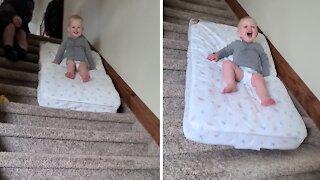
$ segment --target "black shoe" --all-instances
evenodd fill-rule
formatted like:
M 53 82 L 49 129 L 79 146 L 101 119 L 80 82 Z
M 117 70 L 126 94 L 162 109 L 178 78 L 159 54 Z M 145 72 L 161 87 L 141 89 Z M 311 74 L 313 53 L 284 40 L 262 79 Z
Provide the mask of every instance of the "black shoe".
M 8 45 L 7 45 L 5 46 L 4 47 L 5 52 L 5 56 L 8 60 L 12 61 L 16 61 L 17 59 L 18 53 L 13 49 L 14 48 Z
M 25 60 L 27 56 L 27 51 L 19 46 L 17 46 L 16 49 L 18 54 L 18 58 L 22 60 Z

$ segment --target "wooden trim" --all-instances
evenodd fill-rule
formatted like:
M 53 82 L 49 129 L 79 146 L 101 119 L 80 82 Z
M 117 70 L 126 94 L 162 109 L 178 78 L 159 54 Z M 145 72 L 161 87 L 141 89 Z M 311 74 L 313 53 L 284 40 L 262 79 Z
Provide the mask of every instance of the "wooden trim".
M 55 43 L 61 44 L 60 43 L 63 41 L 60 39 L 53 38 L 41 36 L 32 34 L 28 34 L 28 39 L 34 39 L 40 41 L 45 41 Z
M 225 0 L 229 6 L 236 15 L 239 18 L 237 19 L 241 19 L 241 18 L 249 15 L 247 13 L 238 2 L 237 0 Z
M 106 71 L 113 81 L 114 84 L 120 95 L 132 111 L 137 117 L 137 118 L 144 127 L 150 134 L 159 146 L 160 144 L 160 122 L 159 120 L 154 114 L 142 101 L 136 94 L 126 83 L 116 72 L 107 62 L 103 57 L 102 57 L 104 68 L 105 66 Z
M 313 119 L 318 128 L 320 128 L 320 102 L 317 98 L 287 62 L 271 42 L 267 39 L 273 57 L 279 78 L 283 81 L 286 86 L 292 93 L 298 101 L 306 111 L 309 116 Z M 243 17 L 248 15 L 247 13 L 238 2 L 237 0 L 226 0 L 230 7 L 232 9 L 239 19 Z M 259 31 L 264 34 L 261 30 Z

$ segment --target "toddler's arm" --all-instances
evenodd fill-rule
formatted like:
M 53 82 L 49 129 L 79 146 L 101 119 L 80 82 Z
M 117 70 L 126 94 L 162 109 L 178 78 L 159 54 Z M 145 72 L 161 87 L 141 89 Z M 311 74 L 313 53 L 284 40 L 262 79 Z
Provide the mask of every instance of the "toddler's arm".
M 88 69 L 91 70 L 96 70 L 95 64 L 91 53 L 91 49 L 89 45 L 89 44 L 85 38 L 85 52 L 87 59 Z
M 221 58 L 227 57 L 228 56 L 232 54 L 233 54 L 234 50 L 237 45 L 238 42 L 236 41 L 234 41 L 222 49 L 217 52 L 211 53 L 213 54 L 208 55 L 207 59 L 211 61 L 217 61 Z
M 53 63 L 58 64 L 60 64 L 62 62 L 64 53 L 66 49 L 66 43 L 68 39 L 67 39 L 63 41 L 59 47 L 59 48 L 55 57 Z
M 259 54 L 261 62 L 262 74 L 264 76 L 269 76 L 270 74 L 270 68 L 269 59 L 267 55 L 264 51 L 263 47 L 259 44 L 259 52 L 260 50 Z

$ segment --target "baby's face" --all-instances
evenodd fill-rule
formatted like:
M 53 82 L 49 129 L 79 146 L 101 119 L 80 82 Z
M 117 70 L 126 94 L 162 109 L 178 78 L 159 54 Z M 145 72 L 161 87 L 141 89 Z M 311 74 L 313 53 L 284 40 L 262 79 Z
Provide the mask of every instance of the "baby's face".
M 257 25 L 256 24 L 254 20 L 248 18 L 246 19 L 241 20 L 238 26 L 238 36 L 244 41 L 248 43 L 249 43 L 253 42 L 256 37 L 258 33 Z
M 76 20 L 72 20 L 69 25 L 68 28 L 69 35 L 74 38 L 76 38 L 82 35 L 83 28 L 82 25 L 82 21 L 77 19 Z

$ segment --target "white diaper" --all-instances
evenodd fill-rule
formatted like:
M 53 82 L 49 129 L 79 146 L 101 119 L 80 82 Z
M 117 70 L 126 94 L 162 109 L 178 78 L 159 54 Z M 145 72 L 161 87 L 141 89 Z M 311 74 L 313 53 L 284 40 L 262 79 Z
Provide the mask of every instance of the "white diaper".
M 74 61 L 76 68 L 77 72 L 78 71 L 80 63 L 80 61 Z
M 258 73 L 253 69 L 248 67 L 242 66 L 238 67 L 243 71 L 243 78 L 240 82 L 247 86 L 251 86 L 251 81 L 253 72 L 254 73 Z
M 241 83 L 245 86 L 248 91 L 250 95 L 259 101 L 260 101 L 260 100 L 257 95 L 255 91 L 255 89 L 252 85 L 251 82 L 252 78 L 252 74 L 258 72 L 253 69 L 248 67 L 242 66 L 238 67 L 243 71 L 243 77 L 241 81 L 239 82 Z

